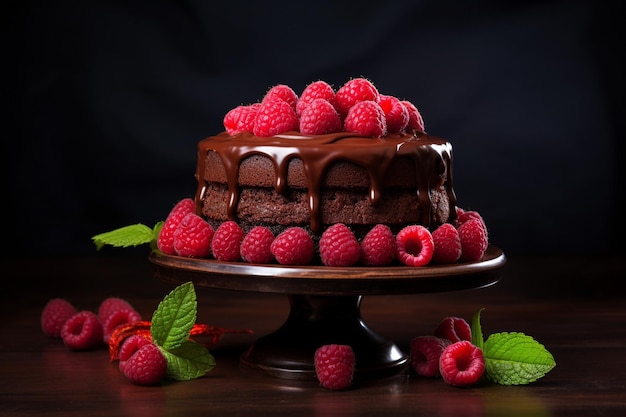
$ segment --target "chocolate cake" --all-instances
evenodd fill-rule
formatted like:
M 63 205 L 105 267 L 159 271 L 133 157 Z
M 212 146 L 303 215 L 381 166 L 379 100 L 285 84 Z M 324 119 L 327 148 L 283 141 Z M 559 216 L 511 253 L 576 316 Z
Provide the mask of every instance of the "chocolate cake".
M 247 132 L 230 135 L 226 132 L 201 140 L 198 145 L 196 212 L 206 218 L 214 228 L 226 220 L 234 220 L 246 230 L 258 225 L 268 226 L 275 234 L 293 225 L 305 228 L 318 237 L 329 225 L 343 223 L 350 227 L 357 236 L 362 236 L 376 224 L 387 224 L 395 233 L 408 224 L 421 224 L 432 230 L 441 224 L 453 221 L 456 215 L 456 199 L 453 188 L 452 147 L 446 140 L 415 130 L 400 133 L 390 133 L 380 138 L 364 137 L 346 131 L 319 135 L 303 135 L 295 131 L 284 133 L 269 137 L 259 137 Z

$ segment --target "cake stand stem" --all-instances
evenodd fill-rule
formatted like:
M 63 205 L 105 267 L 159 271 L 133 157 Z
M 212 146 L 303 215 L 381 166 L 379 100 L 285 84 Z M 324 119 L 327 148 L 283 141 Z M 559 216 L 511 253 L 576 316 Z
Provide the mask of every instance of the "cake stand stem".
M 362 319 L 360 312 L 361 296 L 289 295 L 290 313 L 285 323 L 276 331 L 266 336 L 259 338 L 241 358 L 241 365 L 279 378 L 304 380 L 315 380 L 314 357 L 315 350 L 324 344 L 347 344 L 353 348 L 356 358 L 355 379 L 363 379 L 386 376 L 400 372 L 406 368 L 408 357 L 393 342 L 386 339 L 369 329 Z

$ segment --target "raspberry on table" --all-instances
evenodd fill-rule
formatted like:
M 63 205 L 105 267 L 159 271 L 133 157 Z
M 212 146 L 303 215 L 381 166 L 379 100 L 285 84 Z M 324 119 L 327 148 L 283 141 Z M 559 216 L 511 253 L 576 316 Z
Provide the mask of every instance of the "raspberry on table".
M 304 109 L 312 102 L 316 99 L 323 99 L 327 101 L 337 110 L 336 94 L 331 85 L 324 81 L 318 80 L 307 85 L 300 95 L 300 96 L 296 104 L 296 112 L 299 117 L 302 115 Z
M 261 103 L 254 103 L 249 105 L 244 105 L 238 106 L 230 110 L 225 116 L 223 122 L 225 129 L 229 135 L 234 135 L 245 132 L 253 133 L 254 121 Z
M 119 326 L 132 323 L 137 322 L 142 320 L 141 316 L 138 312 L 131 308 L 124 308 L 126 309 L 121 309 L 114 312 L 107 317 L 106 321 L 102 322 L 103 328 L 103 342 L 108 345 L 112 334 Z
M 153 385 L 157 384 L 165 377 L 167 369 L 167 363 L 166 359 L 157 346 L 151 340 L 139 335 L 132 335 L 125 340 L 122 345 L 119 352 L 119 368 L 126 378 L 135 384 L 142 385 Z
M 294 108 L 287 102 L 281 99 L 275 98 L 263 101 L 257 112 L 254 123 L 253 134 L 259 137 L 268 137 L 277 135 L 289 131 L 297 131 L 299 127 L 299 122 Z
M 460 258 L 461 261 L 467 261 L 471 262 L 480 260 L 484 254 L 488 246 L 488 239 L 484 225 L 482 221 L 478 219 L 469 219 L 458 227 L 459 236 L 461 244 L 462 250 Z
M 103 324 L 108 320 L 109 316 L 117 312 L 117 311 L 129 309 L 134 310 L 133 306 L 126 300 L 122 298 L 118 297 L 108 297 L 101 302 L 98 308 L 97 313 L 99 319 Z
M 355 78 L 348 81 L 338 89 L 335 96 L 336 98 L 338 112 L 343 116 L 347 115 L 350 108 L 352 108 L 357 103 L 363 101 L 369 101 L 378 102 L 379 98 L 379 92 L 372 82 L 364 78 Z
M 407 129 L 414 130 L 421 132 L 425 132 L 424 123 L 423 119 L 421 114 L 414 104 L 409 101 L 405 100 L 401 100 L 401 102 L 405 107 L 408 111 L 409 115 L 409 120 L 407 125 Z
M 434 336 L 448 340 L 452 342 L 456 342 L 464 340 L 471 341 L 472 337 L 471 332 L 471 327 L 467 321 L 460 317 L 449 316 L 441 320 L 434 332 Z
M 234 221 L 225 221 L 216 229 L 211 242 L 211 248 L 214 258 L 220 261 L 231 262 L 238 261 L 241 257 L 240 247 L 244 236 L 244 230 Z
M 184 198 L 175 205 L 168 215 L 165 221 L 157 239 L 157 246 L 159 250 L 168 255 L 175 255 L 176 253 L 174 247 L 174 233 L 185 216 L 189 213 L 195 212 L 195 204 L 192 198 Z
M 327 266 L 342 267 L 353 266 L 359 261 L 361 253 L 360 245 L 351 229 L 343 223 L 337 223 L 327 228 L 323 233 L 319 242 L 319 250 L 322 263 Z
M 403 228 L 396 236 L 397 254 L 397 258 L 404 264 L 408 266 L 420 267 L 426 265 L 431 261 L 434 251 L 434 244 L 432 234 L 424 226 L 418 225 L 411 225 Z
M 376 224 L 365 236 L 361 242 L 361 254 L 360 259 L 361 263 L 367 266 L 383 266 L 391 264 L 396 259 L 396 240 L 391 230 L 387 225 L 381 224 Z
M 440 357 L 445 348 L 452 343 L 449 340 L 430 335 L 421 335 L 413 338 L 410 342 L 410 355 L 411 367 L 418 375 L 428 377 L 436 377 L 440 375 L 439 368 L 439 363 Z
M 312 238 L 305 229 L 298 227 L 290 227 L 279 234 L 272 243 L 270 249 L 277 262 L 284 265 L 306 265 L 311 262 L 315 254 L 315 249 Z
M 47 302 L 42 311 L 40 319 L 42 331 L 47 336 L 55 338 L 61 338 L 61 330 L 65 322 L 77 313 L 78 311 L 70 302 L 62 298 L 54 298 Z
M 61 337 L 65 345 L 71 349 L 76 350 L 87 350 L 102 345 L 103 335 L 103 326 L 95 313 L 87 310 L 84 310 L 77 313 L 65 322 L 61 330 Z
M 321 346 L 314 352 L 314 363 L 316 376 L 321 386 L 330 390 L 344 390 L 351 386 L 353 380 L 355 368 L 355 356 L 353 350 L 350 345 L 332 344 Z
M 409 111 L 400 100 L 393 96 L 380 94 L 378 102 L 382 109 L 386 119 L 387 129 L 389 133 L 403 133 L 405 132 L 409 122 Z
M 185 257 L 203 258 L 209 256 L 211 252 L 211 242 L 214 235 L 214 231 L 207 221 L 194 213 L 188 213 L 181 221 L 174 233 L 174 249 L 177 255 Z
M 297 95 L 292 88 L 287 85 L 283 84 L 277 84 L 270 88 L 264 96 L 261 103 L 265 102 L 270 101 L 277 98 L 286 102 L 295 110 L 298 99 Z
M 479 381 L 484 372 L 485 362 L 482 350 L 475 346 L 467 340 L 451 343 L 441 354 L 439 365 L 440 373 L 444 381 L 450 385 L 459 387 L 471 385 Z
M 344 130 L 348 132 L 353 132 L 365 137 L 381 138 L 387 134 L 387 126 L 384 113 L 379 104 L 374 101 L 360 101 L 350 108 L 344 120 Z
M 341 130 L 341 121 L 339 115 L 331 103 L 324 99 L 319 98 L 312 101 L 302 112 L 299 123 L 300 133 L 307 135 L 319 135 L 333 133 L 337 132 Z
M 259 263 L 264 264 L 271 263 L 274 259 L 274 258 L 271 252 L 271 245 L 275 237 L 271 230 L 263 226 L 255 226 L 246 234 L 241 243 L 240 252 L 241 258 L 248 263 Z
M 452 264 L 457 262 L 460 258 L 462 252 L 461 243 L 458 231 L 454 225 L 450 223 L 444 223 L 434 230 L 432 234 L 434 245 L 434 249 L 432 262 L 442 264 Z

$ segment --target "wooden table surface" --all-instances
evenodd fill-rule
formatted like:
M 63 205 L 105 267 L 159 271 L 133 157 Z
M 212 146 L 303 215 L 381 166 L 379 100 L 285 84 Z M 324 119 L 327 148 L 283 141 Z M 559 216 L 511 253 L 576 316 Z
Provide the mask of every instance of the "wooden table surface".
M 87 257 L 71 257 L 4 259 L 2 270 L 0 361 L 0 416 L 171 416 L 216 415 L 379 416 L 383 415 L 444 416 L 626 416 L 626 297 L 621 287 L 626 276 L 625 262 L 616 256 L 589 257 L 571 256 L 532 257 L 508 256 L 501 281 L 487 288 L 438 293 L 364 296 L 361 305 L 361 315 L 370 328 L 406 351 L 411 337 L 431 333 L 444 316 L 457 316 L 469 319 L 481 307 L 483 334 L 514 330 L 534 337 L 553 354 L 558 365 L 538 382 L 523 386 L 480 385 L 466 388 L 453 388 L 439 379 L 426 379 L 407 372 L 360 382 L 346 391 L 328 391 L 312 381 L 294 381 L 268 376 L 240 367 L 239 358 L 257 338 L 272 332 L 283 324 L 291 308 L 286 295 L 198 288 L 198 321 L 217 326 L 254 330 L 254 335 L 226 335 L 211 351 L 218 364 L 205 378 L 146 387 L 132 385 L 109 359 L 106 348 L 85 352 L 72 352 L 59 341 L 42 335 L 39 316 L 47 300 L 56 297 L 66 298 L 78 308 L 95 311 L 102 300 L 111 296 L 124 297 L 148 320 L 159 302 L 175 285 L 155 279 L 147 256 L 106 251 Z

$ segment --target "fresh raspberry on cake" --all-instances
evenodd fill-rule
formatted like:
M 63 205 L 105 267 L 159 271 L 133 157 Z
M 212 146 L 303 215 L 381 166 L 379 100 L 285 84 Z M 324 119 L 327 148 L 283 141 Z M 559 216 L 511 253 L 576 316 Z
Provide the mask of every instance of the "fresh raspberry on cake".
M 257 114 L 255 118 L 253 132 L 257 137 L 268 137 L 273 136 L 290 131 L 297 131 L 299 127 L 299 121 L 296 115 L 295 110 L 288 102 L 278 98 L 273 98 L 262 102 Z
M 396 240 L 391 230 L 387 225 L 381 224 L 376 224 L 365 236 L 361 242 L 361 251 L 360 262 L 367 266 L 383 266 L 391 264 L 396 259 Z
M 452 343 L 449 340 L 430 335 L 424 335 L 413 338 L 410 343 L 410 355 L 411 367 L 418 375 L 428 377 L 435 377 L 440 375 L 439 368 L 439 363 L 441 355 L 446 347 Z
M 455 226 L 450 223 L 444 223 L 437 228 L 432 234 L 434 245 L 434 249 L 432 261 L 435 263 L 444 264 L 449 264 L 456 263 L 459 259 L 462 252 L 461 243 L 458 231 Z
M 157 241 L 157 246 L 159 250 L 166 254 L 172 255 L 176 254 L 174 247 L 174 233 L 180 223 L 187 214 L 195 212 L 195 204 L 193 199 L 190 198 L 186 198 L 179 201 L 170 212 L 167 217 L 159 234 Z
M 488 246 L 488 238 L 484 224 L 481 220 L 475 219 L 470 219 L 459 226 L 458 229 L 462 250 L 460 260 L 472 262 L 480 260 L 484 254 Z
M 355 369 L 355 355 L 353 349 L 348 345 L 332 344 L 322 346 L 315 351 L 314 356 L 314 365 L 317 379 L 322 387 L 331 390 L 343 390 L 349 388 L 353 380 Z
M 201 217 L 193 213 L 188 213 L 183 219 L 177 228 L 174 233 L 174 249 L 177 255 L 185 257 L 191 257 L 198 258 L 207 257 L 211 252 L 211 243 L 214 232 L 213 228 Z
M 295 110 L 298 99 L 297 95 L 292 88 L 287 85 L 282 84 L 278 84 L 270 88 L 263 98 L 261 103 L 265 102 L 270 101 L 276 98 L 280 99 L 286 102 Z
M 254 121 L 261 103 L 253 103 L 255 104 L 237 106 L 226 114 L 223 121 L 224 126 L 228 134 L 233 135 L 245 132 L 253 133 Z
M 322 263 L 327 266 L 340 267 L 345 267 L 354 265 L 359 261 L 361 251 L 359 243 L 351 229 L 342 223 L 338 223 L 331 226 L 324 231 L 319 242 L 319 250 Z
M 424 123 L 423 119 L 421 114 L 414 104 L 409 101 L 405 100 L 401 100 L 401 102 L 405 107 L 408 111 L 409 115 L 409 120 L 407 125 L 407 129 L 414 130 L 421 132 L 425 132 Z
M 235 262 L 242 258 L 240 248 L 245 234 L 242 228 L 234 221 L 225 221 L 216 229 L 211 242 L 211 247 L 213 255 L 218 261 Z
M 336 94 L 331 85 L 324 81 L 320 80 L 308 84 L 302 92 L 296 104 L 296 112 L 298 116 L 301 116 L 304 109 L 316 99 L 323 99 L 327 101 L 336 109 L 337 107 Z
M 471 342 L 465 340 L 459 342 L 453 343 L 444 349 L 440 358 L 439 369 L 444 381 L 450 385 L 458 387 L 472 385 L 479 381 L 484 372 L 485 362 L 482 350 L 472 344 Z
M 119 368 L 126 378 L 132 382 L 139 385 L 153 385 L 157 384 L 165 377 L 167 369 L 167 360 L 156 345 L 148 339 L 139 335 L 132 335 L 125 340 L 122 345 L 119 352 Z
M 315 248 L 311 237 L 305 229 L 298 227 L 290 227 L 278 235 L 271 244 L 271 251 L 276 260 L 281 264 L 288 265 L 306 265 L 311 262 L 315 254 Z
M 474 210 L 469 210 L 457 209 L 457 218 L 455 224 L 457 228 L 461 225 L 469 220 L 474 219 L 478 220 L 482 223 L 485 230 L 485 234 L 488 235 L 488 232 L 486 224 L 483 218 L 480 213 Z
M 344 130 L 348 132 L 353 132 L 366 137 L 380 138 L 387 134 L 387 127 L 384 112 L 378 103 L 374 101 L 360 101 L 350 108 L 344 121 Z
M 404 228 L 396 235 L 397 255 L 398 259 L 404 264 L 408 266 L 420 267 L 426 265 L 431 261 L 434 251 L 434 244 L 432 235 L 425 226 L 417 225 L 411 225 Z
M 319 98 L 312 101 L 303 111 L 301 115 L 299 127 L 302 134 L 309 135 L 319 135 L 337 132 L 341 130 L 341 121 L 339 115 L 331 103 L 324 99 Z
M 340 114 L 347 115 L 350 108 L 360 101 L 372 101 L 377 102 L 379 98 L 379 92 L 372 82 L 364 78 L 355 78 L 346 82 L 336 93 L 337 108 Z
M 103 335 L 103 326 L 95 313 L 87 310 L 84 310 L 77 313 L 66 321 L 63 326 L 60 333 L 64 344 L 71 349 L 76 350 L 87 350 L 102 345 Z
M 401 101 L 395 97 L 381 94 L 378 102 L 384 112 L 388 133 L 403 133 L 405 132 L 409 122 L 409 111 Z
M 62 298 L 54 298 L 47 302 L 42 311 L 40 319 L 43 333 L 47 336 L 55 338 L 61 337 L 61 330 L 66 321 L 68 320 L 78 312 L 76 308 L 68 301 Z
M 436 328 L 433 334 L 437 337 L 448 340 L 454 343 L 463 340 L 471 341 L 472 338 L 471 333 L 471 328 L 468 322 L 464 319 L 460 317 L 449 316 L 442 319 Z
M 270 263 L 275 259 L 271 252 L 271 245 L 275 237 L 271 230 L 263 226 L 256 226 L 246 234 L 242 241 L 240 249 L 241 258 L 245 261 L 251 263 Z

